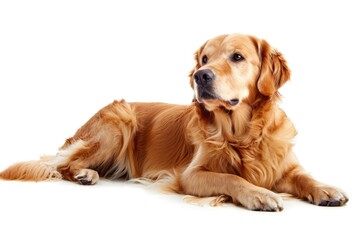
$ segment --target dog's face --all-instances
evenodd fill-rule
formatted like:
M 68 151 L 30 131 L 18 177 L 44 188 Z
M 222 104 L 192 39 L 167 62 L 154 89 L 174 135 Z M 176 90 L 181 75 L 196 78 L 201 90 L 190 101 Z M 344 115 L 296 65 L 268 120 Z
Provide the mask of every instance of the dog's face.
M 222 35 L 208 41 L 197 51 L 195 55 L 196 65 L 190 74 L 190 81 L 191 85 L 194 90 L 195 98 L 198 102 L 203 103 L 209 111 L 219 107 L 224 107 L 230 110 L 236 109 L 240 103 L 256 97 L 259 93 L 265 96 L 270 96 L 276 93 L 279 87 L 289 79 L 290 73 L 285 61 L 280 53 L 270 47 L 268 43 L 251 36 L 236 34 L 230 35 Z

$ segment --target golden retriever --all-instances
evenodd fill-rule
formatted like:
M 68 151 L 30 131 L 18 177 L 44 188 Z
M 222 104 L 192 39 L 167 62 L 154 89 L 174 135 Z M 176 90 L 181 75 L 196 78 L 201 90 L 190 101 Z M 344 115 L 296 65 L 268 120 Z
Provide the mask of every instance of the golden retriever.
M 185 106 L 162 103 L 128 103 L 123 100 L 115 101 L 102 109 L 97 113 L 70 138 L 66 141 L 55 156 L 31 162 L 17 163 L 0 173 L 1 179 L 14 180 L 29 180 L 38 181 L 55 178 L 60 178 L 86 185 L 93 185 L 102 177 L 112 179 L 131 179 L 144 178 L 154 180 L 167 179 L 167 187 L 175 192 L 200 197 L 213 197 L 222 196 L 250 210 L 279 211 L 283 209 L 282 197 L 277 193 L 288 193 L 319 206 L 342 206 L 349 200 L 347 194 L 338 189 L 316 181 L 300 166 L 292 150 L 292 141 L 296 133 L 294 126 L 277 104 L 280 97 L 278 90 L 290 77 L 290 71 L 282 54 L 273 48 L 264 40 L 240 34 L 218 36 L 206 42 L 195 54 L 196 65 L 190 74 L 190 84 L 194 92 L 193 104 Z

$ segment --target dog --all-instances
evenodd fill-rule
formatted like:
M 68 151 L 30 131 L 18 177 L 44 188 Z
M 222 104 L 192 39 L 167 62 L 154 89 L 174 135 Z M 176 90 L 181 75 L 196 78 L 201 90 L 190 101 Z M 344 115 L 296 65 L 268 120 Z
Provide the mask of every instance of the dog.
M 348 196 L 344 191 L 317 181 L 305 172 L 297 160 L 292 148 L 292 141 L 297 132 L 293 124 L 277 104 L 280 98 L 278 89 L 290 79 L 290 71 L 282 54 L 270 46 L 268 42 L 257 37 L 240 34 L 219 35 L 205 42 L 195 54 L 196 65 L 190 73 L 190 85 L 194 92 L 192 103 L 186 106 L 162 103 L 152 103 L 115 101 L 99 111 L 78 130 L 73 137 L 67 139 L 56 156 L 48 157 L 35 161 L 17 163 L 0 173 L 0 178 L 7 180 L 19 180 L 40 181 L 59 178 L 79 183 L 83 185 L 94 185 L 101 177 L 111 179 L 149 179 L 155 181 L 166 179 L 167 190 L 200 198 L 213 197 L 225 199 L 250 210 L 271 211 L 282 211 L 284 202 L 278 193 L 287 193 L 316 205 L 323 206 L 341 206 L 348 202 Z

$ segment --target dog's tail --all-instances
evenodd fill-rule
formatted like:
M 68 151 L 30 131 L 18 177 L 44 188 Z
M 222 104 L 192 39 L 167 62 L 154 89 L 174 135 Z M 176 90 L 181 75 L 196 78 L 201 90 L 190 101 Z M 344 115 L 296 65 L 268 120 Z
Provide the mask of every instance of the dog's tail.
M 42 181 L 54 179 L 61 179 L 62 177 L 60 173 L 56 170 L 56 166 L 54 163 L 55 156 L 44 156 L 40 158 L 41 159 L 36 161 L 20 162 L 13 165 L 1 172 L 0 173 L 0 179 L 7 180 L 35 181 Z

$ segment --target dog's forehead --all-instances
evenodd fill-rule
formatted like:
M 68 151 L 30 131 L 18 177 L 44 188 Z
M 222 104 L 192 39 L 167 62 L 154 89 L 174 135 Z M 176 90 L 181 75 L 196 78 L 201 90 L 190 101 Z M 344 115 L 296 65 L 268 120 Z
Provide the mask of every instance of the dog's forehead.
M 219 49 L 221 45 L 224 40 L 228 35 L 221 35 L 207 41 L 204 47 L 204 51 L 205 50 L 210 53 L 214 52 Z
M 228 37 L 224 39 L 223 44 L 227 51 L 240 51 L 240 53 L 246 54 L 252 54 L 257 52 L 256 49 L 256 47 L 253 40 L 250 36 L 238 34 L 232 34 L 234 35 L 229 35 Z
M 233 34 L 229 35 L 222 35 L 209 40 L 206 45 L 205 48 L 207 52 L 215 52 L 221 50 L 219 51 L 226 52 L 233 52 L 240 51 L 240 53 L 252 53 L 256 52 L 256 48 L 254 42 L 254 40 L 249 36 L 241 34 Z

